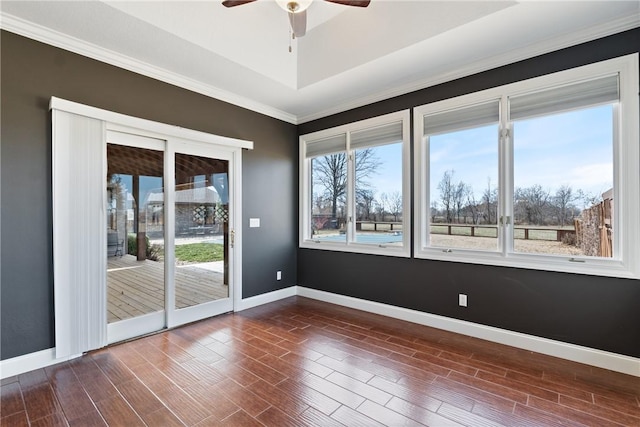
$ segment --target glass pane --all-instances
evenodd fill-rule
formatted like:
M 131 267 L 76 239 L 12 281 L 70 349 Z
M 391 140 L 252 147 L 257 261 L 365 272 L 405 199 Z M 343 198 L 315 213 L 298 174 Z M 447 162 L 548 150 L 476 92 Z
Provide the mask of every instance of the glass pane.
M 355 184 L 356 206 L 356 222 L 355 241 L 358 243 L 391 246 L 402 246 L 403 240 L 403 223 L 402 218 L 403 210 L 402 175 L 402 142 L 368 148 L 355 151 Z
M 188 307 L 227 297 L 229 293 L 228 287 L 229 201 L 228 161 L 177 153 L 176 157 L 175 216 L 175 288 L 176 296 L 175 305 L 177 309 Z
M 106 182 L 107 188 L 107 246 L 108 322 L 110 323 L 150 313 L 165 310 L 164 251 L 164 240 L 163 161 L 164 153 L 159 151 L 107 144 L 107 154 L 108 170 Z
M 436 247 L 496 251 L 498 246 L 498 124 L 475 126 L 469 129 L 449 132 L 429 137 L 429 213 L 430 231 L 429 238 L 430 246 Z
M 613 220 L 613 105 L 607 105 L 545 116 L 514 122 L 514 247 L 517 252 L 604 257 L 614 257 L 612 244 Z
M 347 162 L 346 152 L 311 158 L 311 215 L 310 222 L 312 239 L 321 241 L 346 242 L 346 196 Z

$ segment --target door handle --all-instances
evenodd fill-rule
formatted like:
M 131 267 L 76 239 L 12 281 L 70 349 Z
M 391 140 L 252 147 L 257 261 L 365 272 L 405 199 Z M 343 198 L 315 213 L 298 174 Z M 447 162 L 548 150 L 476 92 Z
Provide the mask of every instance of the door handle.
M 232 229 L 230 232 L 230 247 L 233 248 L 234 248 L 235 242 L 235 230 Z

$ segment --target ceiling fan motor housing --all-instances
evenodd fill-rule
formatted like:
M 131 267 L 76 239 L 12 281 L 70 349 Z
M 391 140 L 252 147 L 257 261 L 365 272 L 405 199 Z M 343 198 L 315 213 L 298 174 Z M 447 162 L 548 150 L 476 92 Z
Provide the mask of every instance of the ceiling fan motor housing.
M 277 0 L 277 3 L 284 9 L 291 13 L 299 13 L 307 9 L 311 5 L 312 0 Z

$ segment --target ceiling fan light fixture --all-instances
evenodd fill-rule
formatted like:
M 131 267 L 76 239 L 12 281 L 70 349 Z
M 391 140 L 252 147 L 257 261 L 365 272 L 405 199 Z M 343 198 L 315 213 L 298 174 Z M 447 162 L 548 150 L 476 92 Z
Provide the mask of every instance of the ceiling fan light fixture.
M 298 13 L 302 12 L 308 8 L 311 4 L 313 0 L 276 0 L 277 4 L 284 10 L 290 13 Z

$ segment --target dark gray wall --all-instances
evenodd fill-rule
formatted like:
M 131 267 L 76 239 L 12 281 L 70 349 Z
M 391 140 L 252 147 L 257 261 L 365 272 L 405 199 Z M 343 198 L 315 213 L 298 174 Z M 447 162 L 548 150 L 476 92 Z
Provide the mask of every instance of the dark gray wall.
M 254 150 L 243 152 L 243 262 L 243 297 L 249 297 L 296 284 L 297 200 L 297 141 L 296 126 L 287 123 L 43 44 L 3 31 L 1 41 L 1 221 L 0 360 L 54 347 L 54 320 L 53 311 L 50 116 L 48 109 L 49 98 L 53 96 L 130 115 L 220 135 L 254 141 Z M 261 217 L 261 228 L 248 228 L 248 217 Z M 276 282 L 275 270 L 283 270 L 283 281 Z
M 255 141 L 255 150 L 244 152 L 243 164 L 244 298 L 296 284 L 485 324 L 605 350 L 640 357 L 640 284 L 636 281 L 421 260 L 307 250 L 297 250 L 297 136 L 295 126 L 179 88 L 2 31 L 1 38 L 1 185 L 0 360 L 54 347 L 51 215 L 51 167 L 49 97 L 54 96 L 122 113 L 217 134 Z M 412 93 L 298 126 L 298 135 L 495 86 L 638 51 L 640 30 L 635 30 Z M 470 308 L 457 308 L 457 293 L 469 294 Z M 261 217 L 261 229 L 247 228 L 249 217 Z M 275 282 L 275 270 L 283 270 L 283 281 Z
M 640 358 L 640 281 L 446 262 L 331 252 L 312 249 L 298 249 L 298 283 L 303 286 L 464 320 Z M 635 52 L 640 49 L 640 28 L 450 82 L 300 125 L 299 135 L 497 86 Z M 458 293 L 467 293 L 470 307 L 462 308 L 457 305 Z

